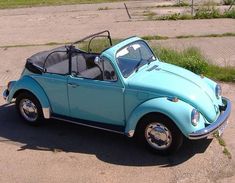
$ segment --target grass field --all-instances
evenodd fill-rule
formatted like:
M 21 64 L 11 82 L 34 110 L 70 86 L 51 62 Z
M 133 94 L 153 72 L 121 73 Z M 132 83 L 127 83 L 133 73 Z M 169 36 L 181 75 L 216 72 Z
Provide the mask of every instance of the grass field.
M 202 54 L 200 50 L 194 47 L 190 47 L 182 51 L 174 50 L 175 49 L 166 48 L 158 46 L 153 46 L 152 48 L 157 57 L 160 58 L 161 61 L 176 65 L 182 67 L 191 71 L 197 74 L 206 76 L 215 80 L 227 82 L 231 82 L 235 83 L 235 67 L 229 65 L 224 67 L 216 65 L 211 62 Z M 90 47 L 92 52 L 100 52 L 106 48 L 108 48 L 110 45 L 107 39 L 98 39 L 92 41 L 92 46 Z M 51 45 L 49 46 L 56 45 L 62 45 L 66 43 L 58 43 L 52 42 L 50 43 L 42 44 L 36 45 L 38 44 L 26 45 L 20 45 L 4 46 L 0 46 L 0 48 L 23 47 L 40 46 Z M 90 42 L 83 42 L 83 43 L 79 45 L 79 48 L 83 50 L 88 51 L 88 43 Z M 121 41 L 120 39 L 113 39 L 113 43 L 114 45 Z M 232 33 L 225 33 L 230 35 Z M 156 38 L 157 37 L 153 37 L 155 40 Z M 152 37 L 149 38 L 151 38 L 152 41 Z M 216 37 L 218 36 L 217 34 Z
M 212 63 L 205 57 L 202 54 L 198 49 L 193 47 L 185 49 L 186 50 L 181 51 L 160 47 L 153 47 L 153 49 L 156 54 L 162 61 L 182 67 L 191 71 L 197 74 L 206 76 L 215 80 L 229 82 L 235 82 L 235 67 L 229 66 L 223 67 L 216 65 Z
M 122 0 L 0 0 L 0 9 L 11 8 L 27 7 L 38 6 L 58 5 L 73 4 L 93 3 L 111 2 L 117 2 Z
M 152 48 L 157 57 L 161 59 L 164 63 L 165 62 L 179 66 L 189 70 L 197 74 L 206 76 L 215 80 L 227 82 L 235 82 L 235 67 L 228 66 L 224 67 L 219 66 L 212 63 L 205 57 L 203 55 L 200 50 L 194 47 L 190 47 L 182 51 L 179 51 L 172 49 L 157 46 L 153 46 Z M 99 52 L 108 47 L 109 47 L 109 43 L 107 40 L 103 39 L 98 40 L 92 42 L 93 48 L 92 46 L 92 51 L 97 52 Z M 81 48 L 86 51 L 88 51 L 86 42 L 79 48 Z M 116 44 L 121 41 L 117 39 L 114 39 L 112 44 Z

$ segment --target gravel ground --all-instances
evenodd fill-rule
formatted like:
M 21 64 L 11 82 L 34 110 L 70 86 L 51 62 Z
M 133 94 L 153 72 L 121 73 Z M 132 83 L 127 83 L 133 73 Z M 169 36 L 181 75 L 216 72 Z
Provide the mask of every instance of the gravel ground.
M 162 157 L 149 153 L 140 147 L 133 141 L 123 136 L 61 122 L 51 120 L 39 127 L 32 127 L 23 123 L 16 113 L 14 105 L 5 105 L 1 98 L 0 105 L 0 122 L 1 126 L 0 131 L 0 146 L 1 150 L 0 157 L 0 182 L 125 182 L 153 182 L 153 180 L 160 182 L 207 182 L 224 181 L 224 178 L 228 179 L 233 175 L 235 166 L 222 152 L 222 148 L 215 139 L 213 141 L 211 138 L 198 141 L 186 141 L 182 148 L 176 155 L 168 157 Z
M 122 38 L 137 35 L 141 36 L 146 35 L 157 35 L 170 36 L 191 35 L 220 34 L 235 31 L 235 20 L 233 19 L 196 20 L 168 21 L 137 21 L 134 16 L 132 21 L 129 20 L 127 15 L 125 9 L 112 9 L 104 11 L 97 11 L 100 7 L 113 6 L 118 8 L 123 7 L 123 3 L 108 4 L 90 5 L 74 5 L 51 7 L 31 8 L 27 8 L 8 10 L 0 10 L 0 20 L 1 24 L 0 35 L 0 45 L 33 44 L 40 43 L 73 41 L 92 33 L 107 29 L 111 31 L 114 38 Z M 128 2 L 128 6 L 140 6 L 144 12 L 149 4 L 144 6 L 142 2 L 133 2 Z M 136 10 L 130 10 L 130 14 L 134 14 Z

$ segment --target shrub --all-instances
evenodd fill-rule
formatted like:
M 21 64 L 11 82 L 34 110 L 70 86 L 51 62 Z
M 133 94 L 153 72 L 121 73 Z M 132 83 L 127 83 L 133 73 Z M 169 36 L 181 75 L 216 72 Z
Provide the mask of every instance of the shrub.
M 189 3 L 185 1 L 179 1 L 181 2 L 176 5 L 176 6 L 180 7 L 185 6 L 189 6 Z
M 226 5 L 232 5 L 230 4 L 235 3 L 235 1 L 233 0 L 223 0 L 223 4 Z
M 207 19 L 216 18 L 220 18 L 221 16 L 221 14 L 218 8 L 217 10 L 213 5 L 212 7 L 208 6 L 204 7 L 205 6 L 201 7 L 200 7 L 196 13 L 194 17 L 194 18 L 199 19 Z
M 235 8 L 230 9 L 232 10 L 226 10 L 224 13 L 224 17 L 227 18 L 235 18 Z
M 189 70 L 197 74 L 202 74 L 210 78 L 217 80 L 229 82 L 235 82 L 235 67 L 228 67 L 230 66 L 224 67 L 218 66 L 210 63 L 201 53 L 197 48 L 189 48 L 183 51 L 178 51 L 171 49 L 159 47 L 154 47 L 154 49 L 153 49 L 156 54 L 162 61 L 179 66 Z
M 189 48 L 181 52 L 174 50 L 165 48 L 157 47 L 158 48 L 154 48 L 154 50 L 156 54 L 159 58 L 165 62 L 180 66 L 193 72 L 197 74 L 204 74 L 207 72 L 208 68 L 208 64 L 206 60 L 197 48 Z
M 175 13 L 170 15 L 166 15 L 156 18 L 159 20 L 183 20 L 194 19 L 192 18 L 194 17 L 189 14 L 185 14 Z

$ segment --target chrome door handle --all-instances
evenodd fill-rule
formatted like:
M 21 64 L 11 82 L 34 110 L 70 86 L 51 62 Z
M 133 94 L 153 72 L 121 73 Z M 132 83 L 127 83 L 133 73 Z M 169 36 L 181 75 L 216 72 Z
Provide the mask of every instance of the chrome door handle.
M 68 83 L 68 85 L 74 88 L 75 88 L 80 85 L 77 84 L 75 83 Z

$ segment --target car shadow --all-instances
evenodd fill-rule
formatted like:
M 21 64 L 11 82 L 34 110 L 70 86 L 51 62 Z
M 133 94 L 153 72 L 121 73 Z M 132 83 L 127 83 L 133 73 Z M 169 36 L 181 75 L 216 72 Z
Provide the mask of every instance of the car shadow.
M 205 139 L 194 141 L 186 140 L 181 149 L 174 155 L 165 157 L 154 154 L 139 146 L 133 139 L 125 137 L 125 136 L 104 131 L 81 126 L 60 121 L 54 120 L 48 120 L 40 126 L 36 127 L 25 124 L 18 115 L 13 104 L 0 106 L 0 142 L 7 143 L 14 143 L 19 147 L 18 151 L 23 151 L 27 149 L 36 150 L 57 152 L 70 152 L 77 153 L 94 154 L 99 160 L 113 164 L 129 166 L 152 166 L 156 165 L 164 167 L 169 166 L 174 166 L 182 163 L 192 158 L 195 154 L 204 152 L 212 141 L 211 139 Z

